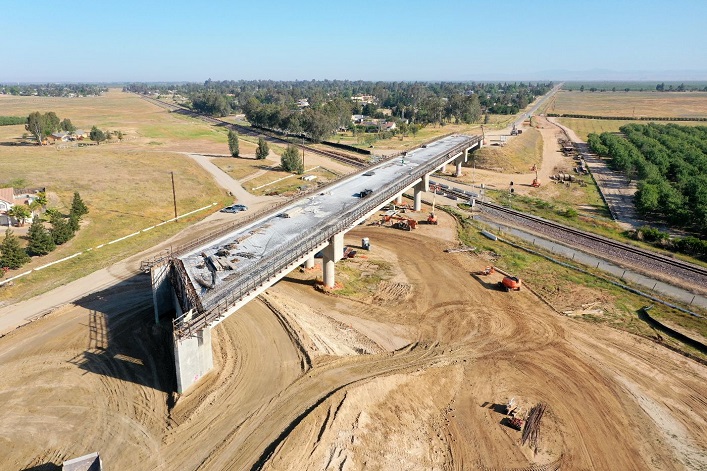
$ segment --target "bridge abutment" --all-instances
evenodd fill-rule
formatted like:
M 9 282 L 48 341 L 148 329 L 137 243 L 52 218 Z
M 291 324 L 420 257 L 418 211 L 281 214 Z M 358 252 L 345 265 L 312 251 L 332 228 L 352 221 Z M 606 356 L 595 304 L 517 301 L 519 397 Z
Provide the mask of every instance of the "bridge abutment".
M 163 264 L 153 265 L 150 269 L 151 281 L 154 307 L 155 323 L 159 323 L 160 317 L 170 311 L 173 305 L 173 290 L 171 282 L 169 278 L 169 274 L 171 266 L 170 263 L 161 263 Z
M 176 369 L 177 383 L 177 392 L 182 393 L 188 389 L 213 368 L 213 358 L 211 338 L 212 327 L 205 327 L 192 336 L 180 339 L 174 338 L 174 356 Z

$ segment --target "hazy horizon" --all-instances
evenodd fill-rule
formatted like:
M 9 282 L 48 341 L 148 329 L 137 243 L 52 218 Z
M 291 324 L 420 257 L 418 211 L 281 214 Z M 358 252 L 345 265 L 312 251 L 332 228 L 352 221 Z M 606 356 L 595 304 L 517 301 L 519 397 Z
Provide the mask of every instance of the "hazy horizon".
M 326 80 L 404 81 L 568 81 L 573 80 L 682 81 L 707 80 L 707 51 L 693 46 L 707 42 L 707 31 L 701 23 L 707 15 L 707 2 L 674 1 L 669 16 L 659 2 L 615 2 L 599 0 L 577 4 L 552 0 L 504 4 L 504 9 L 489 2 L 419 1 L 377 3 L 363 0 L 346 8 L 319 0 L 304 0 L 297 4 L 274 2 L 235 5 L 221 0 L 197 5 L 184 2 L 139 2 L 129 0 L 96 8 L 91 3 L 78 1 L 69 11 L 54 9 L 51 15 L 40 10 L 52 8 L 48 2 L 40 2 L 40 9 L 7 8 L 0 18 L 0 26 L 8 37 L 22 38 L 21 47 L 3 43 L 0 83 L 61 83 L 202 82 L 206 80 Z

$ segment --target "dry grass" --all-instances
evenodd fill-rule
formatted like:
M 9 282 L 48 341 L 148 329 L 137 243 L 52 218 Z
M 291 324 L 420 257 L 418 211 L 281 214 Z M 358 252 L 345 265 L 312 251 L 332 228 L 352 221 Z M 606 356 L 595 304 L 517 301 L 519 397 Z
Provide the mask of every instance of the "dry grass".
M 407 137 L 397 136 L 387 139 L 381 139 L 373 142 L 374 147 L 373 152 L 377 149 L 402 151 L 416 147 L 422 143 L 450 133 L 477 134 L 481 134 L 480 125 L 476 124 L 472 125 L 455 125 L 449 124 L 444 126 L 427 126 L 419 130 L 416 135 L 409 134 Z M 339 133 L 329 139 L 334 142 L 366 148 L 368 147 L 365 143 L 365 138 L 374 138 L 376 134 L 358 134 L 354 137 L 349 131 L 345 133 Z
M 542 161 L 543 147 L 543 143 L 542 136 L 539 131 L 533 128 L 529 128 L 520 135 L 510 140 L 503 147 L 497 146 L 491 146 L 483 147 L 474 153 L 477 168 L 485 168 L 495 170 L 499 169 L 504 173 L 527 173 L 529 168 L 534 164 L 538 164 Z
M 85 220 L 85 225 L 71 241 L 45 257 L 36 258 L 22 271 L 104 243 L 173 217 L 173 210 L 170 173 L 174 171 L 178 212 L 182 214 L 214 202 L 226 204 L 229 200 L 223 190 L 216 186 L 208 173 L 186 156 L 165 150 L 208 152 L 221 146 L 211 134 L 211 126 L 168 113 L 132 95 L 112 91 L 103 97 L 77 98 L 0 97 L 0 106 L 5 112 L 22 116 L 34 111 L 55 111 L 61 118 L 68 117 L 77 127 L 89 129 L 93 123 L 104 129 L 118 129 L 136 138 L 115 144 L 58 150 L 53 146 L 19 146 L 1 145 L 13 141 L 25 131 L 22 126 L 0 126 L 0 184 L 21 178 L 27 186 L 44 186 L 57 207 L 66 212 L 74 191 L 79 191 L 90 211 Z M 0 300 L 30 296 L 62 284 L 152 246 L 181 230 L 186 222 L 168 225 L 20 279 L 13 287 L 0 289 Z M 223 134 L 223 150 L 227 151 L 225 134 L 217 130 L 218 135 Z M 210 213 L 206 211 L 192 218 L 192 222 Z M 149 145 L 154 140 L 162 141 L 162 145 Z
M 266 174 L 248 181 L 246 186 L 250 192 L 257 195 L 274 194 L 286 194 L 298 191 L 299 189 L 312 187 L 327 183 L 337 178 L 335 174 L 321 167 L 308 171 L 302 175 L 297 175 L 279 170 L 275 170 L 271 171 Z M 305 175 L 313 175 L 317 177 L 315 181 L 305 181 L 300 178 Z
M 582 114 L 602 116 L 633 117 L 707 117 L 707 92 L 662 93 L 656 92 L 573 92 L 563 90 L 558 92 L 552 105 L 545 110 L 549 113 L 568 114 Z

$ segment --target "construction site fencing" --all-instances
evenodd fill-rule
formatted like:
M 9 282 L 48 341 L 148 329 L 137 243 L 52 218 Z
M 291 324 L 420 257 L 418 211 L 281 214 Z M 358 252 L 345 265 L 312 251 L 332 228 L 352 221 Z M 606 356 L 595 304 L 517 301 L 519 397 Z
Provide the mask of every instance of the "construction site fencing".
M 210 292 L 202 300 L 203 312 L 185 314 L 174 320 L 174 331 L 177 337 L 189 336 L 217 320 L 236 304 L 249 294 L 277 276 L 297 261 L 310 254 L 330 240 L 335 235 L 346 231 L 362 218 L 377 208 L 383 206 L 398 194 L 415 184 L 417 180 L 439 167 L 450 158 L 463 152 L 480 141 L 480 136 L 473 136 L 449 151 L 415 169 L 405 178 L 384 191 L 362 200 L 360 204 L 344 215 L 336 223 L 331 223 L 294 246 L 283 247 L 271 253 L 259 263 L 242 272 L 237 279 Z M 194 248 L 199 247 L 196 241 L 187 245 Z M 248 222 L 258 217 L 254 214 Z M 243 220 L 242 225 L 247 224 Z

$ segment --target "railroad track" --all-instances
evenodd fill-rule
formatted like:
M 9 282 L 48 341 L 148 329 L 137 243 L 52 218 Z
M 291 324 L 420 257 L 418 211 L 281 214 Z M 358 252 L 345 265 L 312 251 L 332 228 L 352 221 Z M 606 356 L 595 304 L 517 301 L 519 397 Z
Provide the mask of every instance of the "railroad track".
M 587 249 L 601 257 L 614 262 L 623 263 L 639 268 L 652 274 L 656 273 L 671 276 L 684 281 L 687 289 L 707 286 L 707 269 L 702 267 L 661 254 L 569 227 L 507 208 L 491 203 L 477 203 L 503 218 L 515 221 L 539 234 L 546 235 L 559 242 L 574 247 Z
M 165 102 L 161 100 L 138 94 L 139 97 L 145 100 L 171 112 L 176 112 L 199 119 L 213 125 L 226 127 L 240 132 L 240 133 L 256 137 L 265 135 L 275 141 L 289 145 L 293 145 L 299 148 L 312 153 L 318 154 L 354 167 L 361 168 L 371 165 L 369 162 L 340 153 L 332 151 L 324 150 L 310 146 L 293 142 L 278 136 L 272 131 L 259 129 L 228 122 L 224 120 L 204 115 L 179 105 Z

